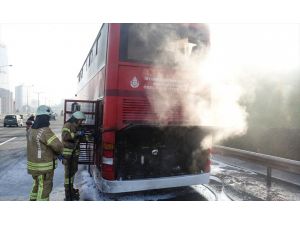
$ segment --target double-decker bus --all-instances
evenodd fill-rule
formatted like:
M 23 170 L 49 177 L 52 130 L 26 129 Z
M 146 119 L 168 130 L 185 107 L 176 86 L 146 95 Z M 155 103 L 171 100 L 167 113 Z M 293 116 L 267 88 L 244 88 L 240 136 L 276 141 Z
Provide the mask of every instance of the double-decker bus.
M 93 112 L 89 112 L 82 107 L 80 109 L 88 114 L 87 125 L 90 119 L 95 136 L 93 151 L 89 153 L 91 173 L 97 185 L 102 192 L 113 193 L 136 191 L 184 186 L 208 183 L 210 168 L 210 149 L 208 145 L 202 146 L 201 142 L 209 135 L 209 129 L 201 124 L 193 124 L 184 114 L 184 97 L 189 91 L 188 83 L 193 81 L 189 80 L 189 69 L 181 69 L 178 58 L 182 57 L 188 61 L 195 52 L 201 52 L 209 46 L 209 32 L 207 26 L 203 24 L 103 24 L 78 75 L 78 88 L 76 100 L 67 100 L 65 113 L 72 112 L 68 108 L 67 104 L 93 104 L 90 108 Z M 187 74 L 182 78 L 177 75 L 183 73 Z

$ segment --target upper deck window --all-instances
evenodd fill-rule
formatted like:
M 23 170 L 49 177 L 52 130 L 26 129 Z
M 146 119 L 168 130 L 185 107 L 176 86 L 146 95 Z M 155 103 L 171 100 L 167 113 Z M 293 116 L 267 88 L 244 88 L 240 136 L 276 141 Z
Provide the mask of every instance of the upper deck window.
M 184 24 L 122 24 L 121 27 L 120 56 L 120 61 L 127 61 L 144 63 L 148 64 L 157 63 L 174 63 L 174 55 L 178 53 L 188 57 L 209 44 L 209 37 L 208 30 L 205 25 L 197 26 L 198 25 L 191 26 Z
M 104 24 L 102 27 L 100 34 L 97 41 L 97 49 L 99 56 L 98 54 L 99 59 L 99 63 L 100 67 L 104 66 L 106 62 L 107 43 L 108 31 L 108 24 Z

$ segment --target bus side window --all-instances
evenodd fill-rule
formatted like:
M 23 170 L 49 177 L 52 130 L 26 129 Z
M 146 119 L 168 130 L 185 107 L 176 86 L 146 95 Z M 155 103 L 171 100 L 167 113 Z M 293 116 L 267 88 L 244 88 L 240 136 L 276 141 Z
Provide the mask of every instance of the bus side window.
M 98 37 L 93 46 L 93 51 L 95 57 L 98 53 L 98 48 L 97 50 L 98 46 Z
M 105 65 L 106 63 L 106 57 L 107 41 L 108 29 L 108 25 L 106 24 L 104 24 L 101 30 L 100 36 L 98 38 L 97 42 L 99 57 L 99 66 L 101 67 Z

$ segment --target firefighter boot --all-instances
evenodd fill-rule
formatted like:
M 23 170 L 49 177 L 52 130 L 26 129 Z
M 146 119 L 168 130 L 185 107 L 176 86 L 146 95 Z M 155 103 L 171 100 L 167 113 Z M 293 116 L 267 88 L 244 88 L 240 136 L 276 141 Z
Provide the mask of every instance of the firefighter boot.
M 64 201 L 70 201 L 74 200 L 73 196 L 71 196 L 71 192 L 70 194 L 69 190 L 67 190 L 69 191 L 65 190 L 65 197 Z
M 72 194 L 72 198 L 73 200 L 77 200 L 77 202 L 80 198 L 79 190 L 78 189 L 74 189 L 73 187 Z

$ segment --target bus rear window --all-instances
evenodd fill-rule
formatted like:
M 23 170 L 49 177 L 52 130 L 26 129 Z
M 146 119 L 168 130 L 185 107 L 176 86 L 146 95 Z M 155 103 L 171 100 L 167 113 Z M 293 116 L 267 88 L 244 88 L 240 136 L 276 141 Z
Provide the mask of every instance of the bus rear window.
M 207 27 L 203 25 L 199 26 L 188 26 L 184 24 L 122 24 L 121 27 L 120 52 L 120 61 L 135 62 L 148 64 L 157 63 L 174 63 L 174 55 L 178 53 L 188 57 L 194 53 L 202 49 L 209 44 L 209 36 Z

